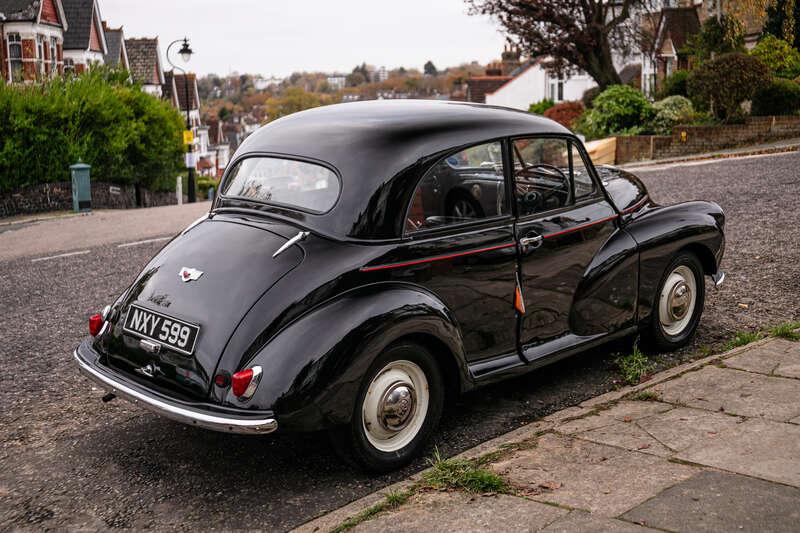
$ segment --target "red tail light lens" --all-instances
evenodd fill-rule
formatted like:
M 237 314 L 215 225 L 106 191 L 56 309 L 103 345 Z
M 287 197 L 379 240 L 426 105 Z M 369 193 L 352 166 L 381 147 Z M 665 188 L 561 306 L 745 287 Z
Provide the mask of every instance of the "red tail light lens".
M 94 337 L 98 335 L 102 328 L 104 321 L 102 315 L 98 314 L 93 314 L 89 319 L 89 330 L 90 334 Z
M 232 389 L 233 395 L 242 400 L 246 400 L 252 397 L 260 381 L 262 371 L 260 366 L 254 366 L 254 367 L 234 373 L 231 378 Z

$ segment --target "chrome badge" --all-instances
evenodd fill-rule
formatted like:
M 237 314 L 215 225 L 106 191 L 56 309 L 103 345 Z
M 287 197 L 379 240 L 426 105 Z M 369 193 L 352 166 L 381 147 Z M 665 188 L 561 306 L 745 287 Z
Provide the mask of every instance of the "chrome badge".
M 197 280 L 203 275 L 203 272 L 196 269 L 192 268 L 183 267 L 179 273 L 179 277 L 183 280 L 181 281 L 187 282 Z

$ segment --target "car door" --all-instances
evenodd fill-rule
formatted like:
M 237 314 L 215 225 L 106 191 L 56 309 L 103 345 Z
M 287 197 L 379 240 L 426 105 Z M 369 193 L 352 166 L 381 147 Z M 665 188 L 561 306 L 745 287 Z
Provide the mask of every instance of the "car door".
M 406 281 L 421 285 L 441 299 L 453 314 L 460 329 L 466 359 L 471 362 L 517 353 L 516 317 L 513 305 L 517 266 L 514 224 L 508 193 L 509 187 L 503 163 L 506 159 L 502 141 L 493 141 L 466 148 L 443 158 L 430 168 L 417 184 L 406 213 L 405 235 L 409 240 L 402 259 L 411 266 L 396 273 Z
M 524 358 L 529 361 L 553 352 L 547 345 L 574 332 L 574 324 L 570 324 L 576 291 L 593 257 L 616 229 L 617 213 L 606 199 L 591 170 L 591 163 L 580 145 L 573 138 L 555 137 L 512 138 L 509 151 L 513 162 L 514 195 L 517 217 L 515 232 L 518 244 L 520 297 L 525 309 L 519 315 L 519 345 Z

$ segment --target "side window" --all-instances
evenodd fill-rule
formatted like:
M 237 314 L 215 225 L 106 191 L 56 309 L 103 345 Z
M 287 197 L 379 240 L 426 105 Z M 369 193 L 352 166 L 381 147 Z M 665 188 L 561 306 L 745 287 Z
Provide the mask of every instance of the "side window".
M 446 157 L 436 163 L 420 181 L 414 193 L 408 211 L 405 225 L 406 233 L 467 222 L 478 219 L 494 217 L 508 213 L 508 209 L 506 200 L 502 156 L 502 145 L 499 141 L 471 147 Z
M 572 204 L 572 196 L 570 178 L 570 144 L 566 139 L 550 138 L 515 139 L 512 144 L 514 165 L 515 195 L 519 216 L 526 216 L 566 206 Z

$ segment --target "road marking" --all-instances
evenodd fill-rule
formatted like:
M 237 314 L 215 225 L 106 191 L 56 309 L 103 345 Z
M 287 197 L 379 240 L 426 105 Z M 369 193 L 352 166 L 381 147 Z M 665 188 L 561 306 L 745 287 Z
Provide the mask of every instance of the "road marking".
M 138 241 L 121 244 L 117 245 L 117 248 L 123 248 L 130 247 L 138 245 L 151 243 L 165 241 L 170 239 L 173 237 L 163 237 L 161 238 L 156 238 Z
M 53 259 L 73 256 L 82 255 L 90 253 L 90 250 L 84 250 L 80 251 L 73 252 L 60 254 L 52 256 L 42 257 L 33 259 L 30 261 L 34 263 L 37 262 L 44 261 Z

